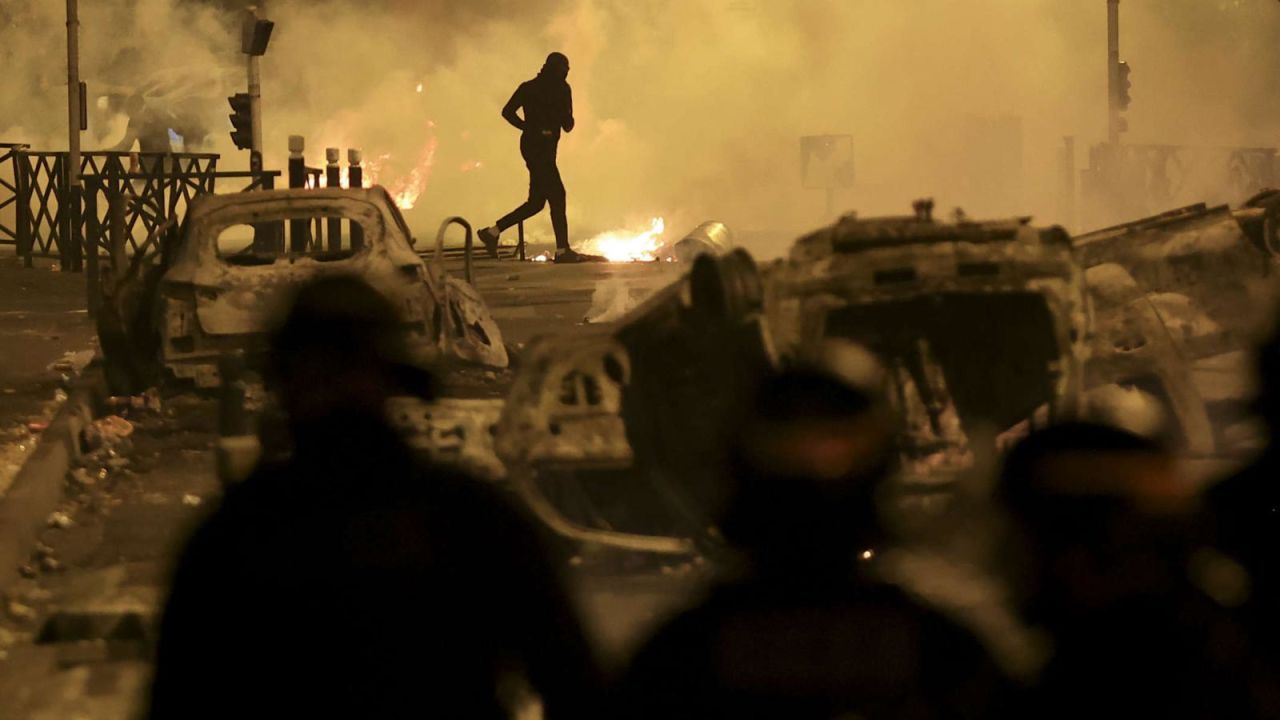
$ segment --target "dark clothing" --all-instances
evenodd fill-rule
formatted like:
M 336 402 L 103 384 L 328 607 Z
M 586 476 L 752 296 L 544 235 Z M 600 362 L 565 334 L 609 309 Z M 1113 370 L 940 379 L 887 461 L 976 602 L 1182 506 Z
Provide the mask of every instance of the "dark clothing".
M 882 718 L 985 718 L 998 716 L 1011 694 L 1007 682 L 971 634 L 916 602 L 895 587 L 874 581 L 854 580 L 842 585 L 808 580 L 798 575 L 795 580 L 752 580 L 718 589 L 707 602 L 663 628 L 635 658 L 622 684 L 616 707 L 619 718 L 774 718 L 828 720 L 839 717 Z
M 522 83 L 513 94 L 503 110 L 503 116 L 523 132 L 540 134 L 544 131 L 550 132 L 552 137 L 558 139 L 561 131 L 570 132 L 574 126 L 571 88 L 566 82 L 543 75 Z M 523 119 L 519 119 L 515 112 L 523 109 Z
M 1247 630 L 1256 665 L 1251 683 L 1263 717 L 1280 717 L 1280 615 L 1276 612 L 1280 604 L 1280 454 L 1270 451 L 1253 465 L 1210 489 L 1206 498 L 1212 540 L 1218 550 L 1242 565 L 1247 575 L 1246 596 L 1236 615 Z
M 526 132 L 521 136 L 520 149 L 530 175 L 528 200 L 497 222 L 498 231 L 503 231 L 538 214 L 549 203 L 557 249 L 569 249 L 566 207 L 566 192 L 556 162 L 558 139 L 554 136 L 545 136 L 538 133 Z
M 557 166 L 557 150 L 561 131 L 570 132 L 574 126 L 571 89 L 565 81 L 541 74 L 535 78 L 520 85 L 502 110 L 503 118 L 522 131 L 520 150 L 530 174 L 529 194 L 526 202 L 496 222 L 500 232 L 534 216 L 549 204 L 557 249 L 569 249 L 565 188 Z M 523 118 L 516 113 L 523 110 Z
M 1280 598 L 1280 454 L 1271 452 L 1252 466 L 1208 490 L 1206 501 L 1211 517 L 1214 542 L 1220 550 L 1240 562 L 1250 575 L 1250 593 L 1249 606 L 1255 616 L 1258 631 L 1265 633 L 1269 645 L 1280 655 L 1280 620 L 1275 611 Z
M 1259 668 L 1248 655 L 1244 628 L 1231 622 L 1225 613 L 1174 589 L 1165 597 L 1122 603 L 1051 622 L 1054 654 L 1042 674 L 1034 696 L 1019 716 L 1063 720 L 1090 717 L 1149 717 L 1213 719 L 1275 717 L 1261 711 L 1253 686 Z
M 1118 717 L 1240 718 L 1275 717 L 1265 707 L 1266 666 L 1258 661 L 1247 627 L 1233 611 L 1213 599 L 1201 584 L 1193 559 L 1199 554 L 1192 531 L 1180 519 L 1131 513 L 1105 516 L 1098 499 L 1058 499 L 1062 517 L 1076 529 L 1058 534 L 1075 540 L 1059 543 L 1040 560 L 1046 580 L 1026 605 L 1028 620 L 1050 632 L 1054 652 L 1043 672 L 1033 702 L 1023 716 L 1043 718 Z M 1076 503 L 1098 504 L 1100 510 L 1090 515 L 1069 508 Z M 1052 522 L 1041 517 L 1042 527 L 1050 527 Z
M 594 669 L 583 634 L 530 521 L 488 485 L 453 471 L 421 466 L 393 432 L 377 419 L 344 418 L 304 437 L 290 463 L 263 467 L 244 484 L 230 488 L 220 507 L 194 535 L 179 562 L 161 628 L 150 716 L 160 718 L 299 717 L 509 717 L 500 697 L 504 679 L 522 671 L 544 699 L 548 717 L 585 717 L 595 684 Z

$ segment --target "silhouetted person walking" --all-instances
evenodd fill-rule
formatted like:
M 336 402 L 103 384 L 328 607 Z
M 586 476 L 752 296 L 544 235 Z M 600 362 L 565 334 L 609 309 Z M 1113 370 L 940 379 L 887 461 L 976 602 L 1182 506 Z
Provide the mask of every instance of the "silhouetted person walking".
M 520 149 L 530 175 L 528 200 L 520 206 L 497 221 L 494 226 L 481 229 L 478 234 L 490 255 L 496 257 L 498 241 L 502 232 L 535 215 L 549 205 L 556 243 L 555 263 L 568 263 L 600 259 L 578 253 L 569 246 L 566 210 L 566 192 L 557 164 L 557 151 L 561 132 L 572 132 L 574 124 L 571 88 L 566 80 L 569 70 L 569 61 L 565 55 L 556 52 L 550 54 L 536 77 L 520 85 L 502 110 L 502 116 L 521 132 Z
M 1193 527 L 1194 498 L 1178 475 L 1176 457 L 1156 441 L 1103 425 L 1074 422 L 1033 432 L 1010 451 L 998 490 L 1012 515 L 1019 537 L 1007 546 L 1024 551 L 1015 585 L 1026 622 L 1048 631 L 1053 649 L 1022 717 L 1052 718 L 1119 717 L 1239 718 L 1268 717 L 1257 704 L 1261 668 L 1250 649 L 1247 635 L 1229 609 L 1234 589 L 1224 560 L 1198 547 Z
M 634 718 L 919 718 L 993 717 L 1009 686 L 973 635 L 881 578 L 877 565 L 887 539 L 875 505 L 891 472 L 894 430 L 877 403 L 862 391 L 827 372 L 794 369 L 763 381 L 731 447 L 731 494 L 721 528 L 727 541 L 742 552 L 748 565 L 740 578 L 714 589 L 706 601 L 662 628 L 634 659 L 616 698 L 616 716 Z
M 513 679 L 524 677 L 543 698 L 548 717 L 591 717 L 596 672 L 578 622 L 530 520 L 482 481 L 421 462 L 386 423 L 384 404 L 389 397 L 423 390 L 429 377 L 404 362 L 395 308 L 376 291 L 354 278 L 321 279 L 300 292 L 293 311 L 274 337 L 273 372 L 289 423 L 294 452 L 286 461 L 261 466 L 246 482 L 229 488 L 220 506 L 196 532 L 182 554 L 162 621 L 151 709 L 153 718 L 310 717 L 511 717 Z

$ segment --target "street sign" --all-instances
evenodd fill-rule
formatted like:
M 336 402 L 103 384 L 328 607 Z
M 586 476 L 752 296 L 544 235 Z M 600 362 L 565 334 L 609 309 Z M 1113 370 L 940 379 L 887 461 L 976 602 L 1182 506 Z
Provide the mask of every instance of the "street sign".
M 803 184 L 805 188 L 825 189 L 848 188 L 854 186 L 854 148 L 852 135 L 842 134 L 840 135 L 822 135 L 801 137 L 801 171 Z
M 254 57 L 260 57 L 265 55 L 274 27 L 274 22 L 258 18 L 251 12 L 246 18 L 242 31 L 242 53 Z

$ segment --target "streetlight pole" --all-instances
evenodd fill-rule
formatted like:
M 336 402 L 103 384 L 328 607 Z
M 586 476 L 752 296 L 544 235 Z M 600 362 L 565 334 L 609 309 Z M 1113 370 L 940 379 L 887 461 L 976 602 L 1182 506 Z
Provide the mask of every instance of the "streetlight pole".
M 79 72 L 79 35 L 78 0 L 66 0 L 67 23 L 68 89 L 68 120 L 69 148 L 66 171 L 67 191 L 65 196 L 60 202 L 64 204 L 64 212 L 68 218 L 64 240 L 66 247 L 61 254 L 64 266 L 70 255 L 74 269 L 78 269 L 80 254 L 78 247 L 72 247 L 79 236 L 79 208 L 81 192 L 81 180 L 80 171 L 81 159 L 82 99 Z
M 250 97 L 251 133 L 250 169 L 254 172 L 261 172 L 263 168 L 263 136 L 261 108 L 260 54 L 249 53 L 247 57 L 248 93 Z M 265 0 L 259 0 L 256 6 L 250 9 L 249 23 L 253 24 L 265 17 Z
M 1120 0 L 1107 0 L 1108 12 L 1107 22 L 1108 36 L 1108 141 L 1111 146 L 1119 144 L 1120 126 L 1119 78 L 1120 68 L 1119 37 L 1119 13 L 1118 9 Z

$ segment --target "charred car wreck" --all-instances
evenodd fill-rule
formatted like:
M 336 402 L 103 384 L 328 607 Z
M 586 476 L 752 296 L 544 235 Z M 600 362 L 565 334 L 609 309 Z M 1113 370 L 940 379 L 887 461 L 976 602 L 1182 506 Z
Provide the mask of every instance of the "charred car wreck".
M 1259 304 L 1269 299 L 1279 197 L 1268 192 L 1238 210 L 1198 206 L 1074 238 L 1058 227 L 1037 228 L 1026 218 L 982 222 L 933 220 L 931 202 L 920 202 L 912 216 L 864 219 L 851 216 L 796 241 L 788 258 L 759 268 L 744 252 L 700 257 L 688 276 L 594 337 L 548 338 L 530 350 L 496 429 L 495 447 L 521 493 L 548 524 L 569 538 L 635 549 L 675 553 L 711 539 L 717 489 L 712 464 L 717 437 L 709 429 L 732 404 L 728 399 L 762 369 L 815 356 L 833 339 L 852 341 L 875 352 L 884 364 L 886 389 L 904 423 L 900 440 L 904 508 L 944 505 L 957 480 L 1034 427 L 1080 415 L 1120 418 L 1138 407 L 1156 414 L 1192 456 L 1230 453 L 1216 406 L 1241 403 L 1245 391 L 1206 388 L 1195 363 L 1244 355 Z
M 283 190 L 200 196 L 193 201 L 174 246 L 160 249 L 152 243 L 103 283 L 105 299 L 98 330 L 112 384 L 122 391 L 133 391 L 166 377 L 207 389 L 219 385 L 218 360 L 231 352 L 244 351 L 251 360 L 263 351 L 266 337 L 293 292 L 304 282 L 326 275 L 356 274 L 382 290 L 401 311 L 407 343 L 416 360 L 425 364 L 474 363 L 504 369 L 509 359 L 499 330 L 479 294 L 471 286 L 444 273 L 440 262 L 427 262 L 415 252 L 413 238 L 386 190 L 378 187 L 367 189 Z

